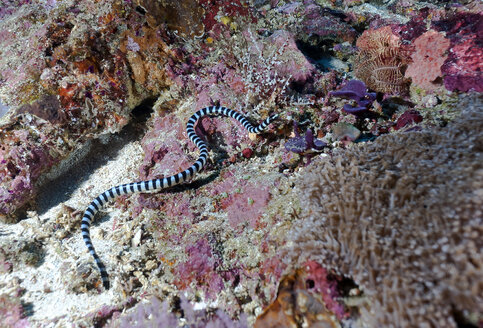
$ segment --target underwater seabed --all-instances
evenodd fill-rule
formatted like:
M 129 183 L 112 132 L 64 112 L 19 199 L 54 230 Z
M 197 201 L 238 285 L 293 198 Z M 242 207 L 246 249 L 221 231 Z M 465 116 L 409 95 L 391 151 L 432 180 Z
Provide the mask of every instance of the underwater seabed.
M 481 59 L 482 4 L 474 1 L 382 1 L 378 0 L 230 1 L 197 0 L 167 1 L 10 1 L 0 4 L 0 327 L 8 327 L 388 327 L 478 327 L 482 325 L 482 277 L 483 130 Z M 90 228 L 91 241 L 109 275 L 110 289 L 103 288 L 99 271 L 82 238 L 81 223 L 84 212 L 97 196 L 121 193 L 112 186 L 167 177 L 185 171 L 177 180 L 189 180 L 159 192 L 141 192 L 117 197 L 94 216 Z M 185 128 L 192 114 L 206 106 L 223 106 L 241 113 L 254 125 L 277 113 L 278 117 L 259 135 L 248 132 L 241 118 L 202 116 L 192 128 L 208 147 L 205 167 L 190 181 L 186 170 L 197 161 L 200 152 Z M 149 183 L 132 188 L 151 189 Z

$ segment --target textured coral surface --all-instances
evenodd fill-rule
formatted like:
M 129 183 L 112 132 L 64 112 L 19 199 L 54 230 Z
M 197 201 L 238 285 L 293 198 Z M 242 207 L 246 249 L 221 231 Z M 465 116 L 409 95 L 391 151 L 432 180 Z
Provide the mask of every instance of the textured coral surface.
M 294 245 L 290 251 L 296 260 L 313 259 L 345 276 L 350 277 L 362 288 L 368 300 L 361 310 L 362 321 L 371 326 L 412 326 L 419 325 L 449 327 L 457 327 L 458 315 L 465 313 L 469 316 L 482 312 L 483 262 L 481 231 L 483 220 L 483 198 L 482 131 L 478 128 L 483 122 L 483 113 L 477 108 L 482 104 L 473 100 L 460 103 L 466 108 L 458 120 L 444 128 L 427 131 L 402 133 L 379 138 L 374 143 L 335 153 L 332 158 L 314 163 L 301 178 L 300 191 L 304 219 L 299 222 L 292 237 Z
M 474 2 L 422 1 L 145 0 L 0 0 L 0 289 L 0 327 L 160 327 L 182 325 L 193 327 L 354 327 L 383 326 L 476 327 L 482 323 L 481 275 L 481 106 L 481 5 Z M 251 134 L 230 117 L 203 117 L 194 129 L 208 143 L 209 155 L 205 168 L 189 182 L 158 192 L 121 196 L 97 213 L 90 230 L 93 243 L 110 276 L 112 288 L 104 290 L 95 264 L 79 233 L 83 211 L 96 196 L 115 185 L 167 176 L 187 169 L 200 155 L 185 131 L 187 119 L 201 106 L 223 105 L 243 113 L 254 124 L 274 113 L 280 116 L 262 135 Z
M 96 5 L 92 3 L 74 1 L 31 4 L 27 1 L 11 5 L 13 9 L 0 22 L 0 100 L 13 108 L 8 115 L 2 117 L 0 154 L 2 163 L 7 168 L 0 177 L 0 215 L 11 215 L 35 195 L 37 189 L 35 185 L 41 175 L 93 138 L 103 134 L 119 131 L 130 119 L 129 112 L 144 99 L 158 92 L 170 83 L 164 67 L 170 54 L 166 44 L 170 39 L 160 34 L 158 29 L 146 25 L 146 18 L 135 11 L 134 4 L 109 1 Z M 24 44 L 30 44 L 30 49 L 22 48 Z

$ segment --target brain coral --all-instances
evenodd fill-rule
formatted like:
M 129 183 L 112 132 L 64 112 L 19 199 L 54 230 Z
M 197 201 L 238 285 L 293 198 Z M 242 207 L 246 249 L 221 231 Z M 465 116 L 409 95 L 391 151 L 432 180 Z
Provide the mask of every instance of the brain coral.
M 362 322 L 371 327 L 456 327 L 470 320 L 475 327 L 481 324 L 483 309 L 483 240 L 481 236 L 483 221 L 483 139 L 481 99 L 471 98 L 460 103 L 460 108 L 466 108 L 458 119 L 444 128 L 417 132 L 398 133 L 380 137 L 373 143 L 356 146 L 348 150 L 334 151 L 334 157 L 318 159 L 299 180 L 303 219 L 292 233 L 289 254 L 299 264 L 308 259 L 316 261 L 353 279 L 362 289 L 367 299 L 360 312 Z

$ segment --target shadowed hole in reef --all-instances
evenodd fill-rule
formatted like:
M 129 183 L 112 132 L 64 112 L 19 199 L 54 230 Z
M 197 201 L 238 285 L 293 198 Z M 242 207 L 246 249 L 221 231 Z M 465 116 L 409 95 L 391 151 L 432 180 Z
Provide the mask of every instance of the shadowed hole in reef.
M 51 171 L 38 182 L 37 210 L 39 214 L 43 214 L 50 208 L 68 200 L 73 192 L 96 170 L 117 156 L 120 150 L 127 144 L 134 141 L 139 140 L 143 137 L 146 131 L 146 123 L 152 112 L 152 107 L 154 103 L 154 99 L 148 99 L 132 110 L 131 115 L 131 121 L 119 132 L 87 142 L 83 147 L 72 154 L 59 165 L 53 167 Z
M 306 40 L 297 40 L 296 43 L 297 47 L 308 60 L 318 69 L 323 72 L 329 72 L 332 70 L 338 71 L 344 74 L 349 68 L 347 61 L 343 58 L 340 59 L 336 57 L 333 48 L 333 41 L 321 40 L 317 36 L 313 36 Z
M 481 322 L 478 322 L 477 314 L 473 314 L 473 318 L 466 317 L 463 312 L 459 311 L 460 310 L 453 309 L 453 318 L 458 328 L 476 328 L 481 327 Z M 465 315 L 470 316 L 472 315 L 468 313 Z

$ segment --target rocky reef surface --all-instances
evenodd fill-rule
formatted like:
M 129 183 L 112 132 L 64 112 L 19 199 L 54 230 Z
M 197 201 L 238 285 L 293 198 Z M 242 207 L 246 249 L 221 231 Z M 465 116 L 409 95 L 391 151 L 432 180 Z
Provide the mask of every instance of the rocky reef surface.
M 483 221 L 483 151 L 482 4 L 474 1 L 359 0 L 251 1 L 184 0 L 180 1 L 105 0 L 5 0 L 0 5 L 0 321 L 4 327 L 352 327 L 480 327 L 483 323 L 483 244 L 481 240 Z M 159 192 L 121 196 L 99 213 L 91 229 L 92 240 L 109 273 L 113 287 L 104 291 L 96 266 L 81 239 L 80 223 L 84 209 L 98 194 L 118 184 L 172 175 L 186 169 L 197 159 L 198 151 L 185 133 L 186 120 L 199 108 L 220 104 L 243 113 L 255 124 L 273 113 L 281 117 L 260 136 L 248 134 L 240 123 L 225 117 L 204 117 L 196 127 L 210 146 L 210 158 L 204 170 L 190 182 Z

